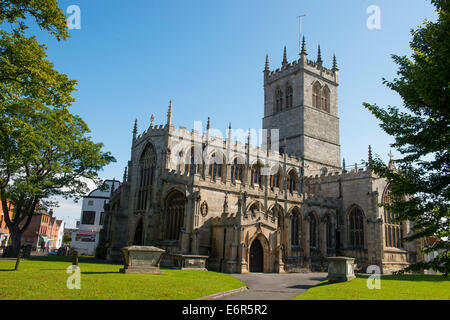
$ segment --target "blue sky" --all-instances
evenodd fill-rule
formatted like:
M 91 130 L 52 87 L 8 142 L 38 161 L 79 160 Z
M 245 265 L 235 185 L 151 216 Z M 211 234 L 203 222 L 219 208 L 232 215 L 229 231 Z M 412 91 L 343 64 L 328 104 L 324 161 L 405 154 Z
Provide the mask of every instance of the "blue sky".
M 298 59 L 298 15 L 307 14 L 302 23 L 309 59 L 317 59 L 317 45 L 320 44 L 325 67 L 331 67 L 333 53 L 336 53 L 340 74 L 339 109 L 342 155 L 348 165 L 366 159 L 368 144 L 372 145 L 373 152 L 386 159 L 393 139 L 382 132 L 375 118 L 362 107 L 362 102 L 402 106 L 401 98 L 382 84 L 383 77 L 391 81 L 396 75 L 397 67 L 391 59 L 390 54 L 409 55 L 410 29 L 421 25 L 425 18 L 435 20 L 434 7 L 426 0 L 339 0 L 294 1 L 286 0 L 269 1 L 251 0 L 203 1 L 109 0 L 81 1 L 67 0 L 59 2 L 64 11 L 71 5 L 78 5 L 81 10 L 81 30 L 70 30 L 71 37 L 66 42 L 58 42 L 34 27 L 30 30 L 40 41 L 48 44 L 48 56 L 59 71 L 78 81 L 78 91 L 73 95 L 77 100 L 71 111 L 79 115 L 88 123 L 94 140 L 105 144 L 105 150 L 112 152 L 118 161 L 106 167 L 100 174 L 103 178 L 122 178 L 123 170 L 129 158 L 134 118 L 138 119 L 140 132 L 149 125 L 151 113 L 155 115 L 155 124 L 165 124 L 168 100 L 173 99 L 173 123 L 192 129 L 195 120 L 205 121 L 211 116 L 212 127 L 224 130 L 231 121 L 233 128 L 261 128 L 263 112 L 263 71 L 266 53 L 269 55 L 271 69 L 280 67 L 285 45 L 289 62 Z M 81 203 L 63 201 L 55 213 L 73 226 L 80 213 Z M 381 30 L 370 30 L 365 26 L 369 16 L 365 11 L 372 4 L 381 8 Z

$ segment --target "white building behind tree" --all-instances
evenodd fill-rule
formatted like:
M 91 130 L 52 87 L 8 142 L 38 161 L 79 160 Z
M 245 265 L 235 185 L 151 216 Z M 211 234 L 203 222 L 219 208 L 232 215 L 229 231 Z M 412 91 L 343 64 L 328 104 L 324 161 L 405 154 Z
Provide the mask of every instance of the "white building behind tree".
M 72 233 L 72 248 L 77 250 L 80 254 L 89 255 L 95 255 L 95 251 L 98 244 L 100 230 L 102 229 L 104 221 L 104 205 L 108 203 L 112 192 L 120 186 L 120 181 L 114 179 L 112 180 L 105 180 L 106 188 L 103 190 L 98 188 L 89 193 L 87 196 L 83 197 L 81 214 L 79 226 L 77 223 L 78 229 Z

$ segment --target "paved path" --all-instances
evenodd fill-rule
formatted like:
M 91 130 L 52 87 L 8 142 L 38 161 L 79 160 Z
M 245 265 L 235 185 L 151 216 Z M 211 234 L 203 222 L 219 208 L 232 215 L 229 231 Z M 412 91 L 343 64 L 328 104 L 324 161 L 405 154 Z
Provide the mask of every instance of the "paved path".
M 250 273 L 248 274 L 231 274 L 235 277 L 245 283 L 249 290 L 224 297 L 219 300 L 286 300 L 294 298 L 311 287 L 326 279 L 328 273 L 289 273 L 285 274 L 267 273 Z

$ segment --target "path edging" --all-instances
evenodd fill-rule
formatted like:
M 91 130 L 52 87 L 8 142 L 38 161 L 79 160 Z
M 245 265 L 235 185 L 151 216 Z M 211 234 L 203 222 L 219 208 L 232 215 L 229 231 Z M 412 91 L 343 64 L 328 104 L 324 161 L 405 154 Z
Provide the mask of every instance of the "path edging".
M 221 292 L 210 295 L 196 299 L 194 300 L 213 300 L 237 293 L 239 293 L 247 290 L 249 289 L 245 286 L 242 287 L 237 289 L 235 289 Z

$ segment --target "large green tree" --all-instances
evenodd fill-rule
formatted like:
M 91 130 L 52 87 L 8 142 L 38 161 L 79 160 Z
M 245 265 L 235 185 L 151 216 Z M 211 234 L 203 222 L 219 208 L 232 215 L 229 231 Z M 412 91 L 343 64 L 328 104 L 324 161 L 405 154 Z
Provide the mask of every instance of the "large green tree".
M 404 106 L 400 108 L 391 106 L 383 108 L 373 104 L 363 103 L 381 122 L 380 126 L 386 133 L 396 138 L 392 146 L 398 150 L 402 157 L 394 161 L 396 168 L 389 167 L 379 159 L 375 159 L 368 164 L 376 174 L 387 179 L 391 186 L 393 203 L 384 205 L 398 216 L 398 221 L 413 221 L 413 233 L 405 237 L 405 242 L 428 237 L 435 237 L 439 240 L 433 245 L 424 249 L 424 253 L 436 251 L 441 253 L 430 262 L 421 261 L 402 271 L 418 271 L 431 268 L 442 272 L 447 276 L 450 268 L 449 250 L 450 204 L 449 148 L 450 144 L 450 101 L 449 97 L 450 71 L 450 0 L 431 0 L 438 14 L 437 22 L 425 21 L 422 26 L 412 31 L 412 38 L 410 45 L 412 52 L 412 57 L 393 55 L 393 59 L 399 67 L 398 77 L 391 81 L 383 80 L 386 85 L 401 96 Z
M 79 197 L 88 190 L 86 181 L 91 180 L 100 183 L 97 173 L 104 166 L 114 160 L 110 153 L 102 151 L 103 144 L 93 142 L 89 136 L 89 129 L 86 124 L 80 117 L 70 113 L 69 108 L 75 100 L 71 95 L 75 89 L 76 81 L 69 79 L 66 75 L 55 70 L 53 65 L 47 58 L 45 46 L 38 43 L 35 37 L 26 36 L 27 23 L 34 19 L 40 28 L 55 36 L 57 40 L 66 39 L 68 35 L 65 17 L 56 0 L 23 1 L 17 0 L 9 0 L 0 2 L 0 26 L 9 26 L 10 31 L 0 30 L 0 197 L 2 208 L 5 213 L 5 222 L 11 233 L 13 249 L 10 254 L 16 255 L 20 246 L 22 234 L 29 225 L 37 205 L 54 196 Z M 8 216 L 12 209 L 12 219 Z

